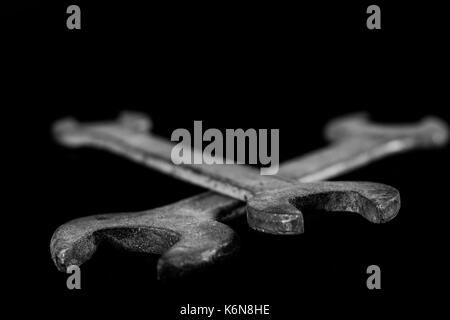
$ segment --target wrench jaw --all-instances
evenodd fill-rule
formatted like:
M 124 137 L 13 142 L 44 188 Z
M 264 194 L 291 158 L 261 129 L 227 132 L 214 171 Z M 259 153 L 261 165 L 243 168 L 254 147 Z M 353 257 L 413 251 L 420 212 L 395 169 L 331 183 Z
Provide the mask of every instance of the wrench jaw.
M 160 210 L 156 209 L 142 212 L 94 215 L 73 220 L 61 226 L 55 231 L 52 237 L 50 245 L 51 256 L 58 270 L 65 272 L 66 268 L 71 265 L 80 265 L 89 260 L 96 251 L 102 241 L 107 241 L 117 246 L 129 251 L 152 253 L 162 253 L 172 246 L 179 238 L 178 233 L 172 230 L 160 227 L 158 224 L 153 224 L 151 220 L 156 218 L 161 214 Z M 146 219 L 149 215 L 151 219 Z
M 93 234 L 88 234 L 85 236 L 75 239 L 70 236 L 65 228 L 66 225 L 62 225 L 53 235 L 51 241 L 50 248 L 52 260 L 59 271 L 66 272 L 67 268 L 72 265 L 76 265 L 79 266 L 91 258 L 96 251 L 97 247 L 97 242 Z
M 317 210 L 322 210 L 328 212 L 346 212 L 357 213 L 369 221 L 377 224 L 386 222 L 394 218 L 398 213 L 400 205 L 400 199 L 396 194 L 385 199 L 371 199 L 358 192 L 352 191 L 336 191 L 334 192 L 327 192 L 308 195 L 300 199 L 296 199 L 298 207 L 304 211 Z
M 132 130 L 138 133 L 141 132 L 141 133 L 148 132 L 153 128 L 153 124 L 150 118 L 145 114 L 133 111 L 122 111 L 118 117 L 117 122 L 121 124 L 122 126 Z
M 258 231 L 273 234 L 292 235 L 304 233 L 304 222 L 302 213 L 293 204 L 291 194 L 284 192 L 285 189 L 280 190 L 272 190 L 260 192 L 250 199 L 247 204 L 247 221 L 250 227 Z
M 68 135 L 67 133 L 76 133 L 79 126 L 79 123 L 74 119 L 70 118 L 66 118 L 57 121 L 53 126 L 52 130 L 55 138 L 59 143 L 66 146 L 75 147 L 83 144 L 85 140 L 84 136 L 78 135 Z
M 239 248 L 239 242 L 238 237 L 232 229 L 222 223 L 212 220 L 203 214 L 192 215 L 191 210 L 181 211 L 177 214 L 172 211 L 178 208 L 179 204 L 142 212 L 98 215 L 73 220 L 59 227 L 52 236 L 50 247 L 52 258 L 58 270 L 65 272 L 70 265 L 81 265 L 92 257 L 102 241 L 107 241 L 127 251 L 155 254 L 162 254 L 157 266 L 158 278 L 165 280 L 176 278 L 197 271 L 233 256 Z
M 304 224 L 301 212 L 313 210 L 321 210 L 329 212 L 351 212 L 359 214 L 372 223 L 383 223 L 395 218 L 400 208 L 400 196 L 398 191 L 394 188 L 383 184 L 367 182 L 349 182 L 319 182 L 287 187 L 282 189 L 265 191 L 257 194 L 254 198 L 249 201 L 247 208 L 247 216 L 249 225 L 255 230 L 275 234 L 299 234 L 304 232 Z
M 294 201 L 296 205 L 299 209 L 304 211 L 313 210 L 322 210 L 328 212 L 347 212 L 356 213 L 362 216 L 367 220 L 373 223 L 384 223 L 394 218 L 397 214 L 400 208 L 400 194 L 395 188 L 383 184 L 367 182 L 349 182 L 325 182 L 311 183 L 309 190 L 296 190 L 297 194 Z
M 358 182 L 358 184 L 366 186 L 363 189 L 358 191 L 358 197 L 362 200 L 362 204 L 358 213 L 373 223 L 385 223 L 395 218 L 399 211 L 401 206 L 401 200 L 399 191 L 392 187 L 384 184 L 365 182 Z
M 340 141 L 351 138 L 360 138 L 364 137 L 374 139 L 380 139 L 385 140 L 389 139 L 397 142 L 401 148 L 405 150 L 417 147 L 427 148 L 440 147 L 446 144 L 449 139 L 449 127 L 445 122 L 438 118 L 429 116 L 423 119 L 418 123 L 410 125 L 399 124 L 385 125 L 373 124 L 369 121 L 369 117 L 367 113 L 361 112 L 335 119 L 328 123 L 325 129 L 325 135 L 329 141 Z
M 176 244 L 164 253 L 159 260 L 157 266 L 157 275 L 159 280 L 168 281 L 178 279 L 187 275 L 195 274 L 209 267 L 230 259 L 235 256 L 239 249 L 239 238 L 233 230 L 224 224 L 214 221 L 207 221 L 194 226 L 190 229 L 185 227 L 180 239 Z
M 113 130 L 115 131 L 120 128 L 139 134 L 150 132 L 153 126 L 151 119 L 145 115 L 137 112 L 125 111 L 118 116 L 116 120 L 110 121 L 105 121 L 88 124 L 81 123 L 72 118 L 67 118 L 59 120 L 53 125 L 52 130 L 56 140 L 60 142 L 63 145 L 70 147 L 78 147 L 88 145 L 92 145 L 94 141 L 98 145 L 104 144 L 103 139 L 98 138 L 98 132 L 102 130 Z

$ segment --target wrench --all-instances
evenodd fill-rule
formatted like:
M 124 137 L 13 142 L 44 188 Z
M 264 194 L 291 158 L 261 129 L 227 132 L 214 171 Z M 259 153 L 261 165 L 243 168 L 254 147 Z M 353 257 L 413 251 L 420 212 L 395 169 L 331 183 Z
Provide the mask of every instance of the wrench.
M 59 228 L 52 237 L 51 246 L 52 257 L 58 269 L 64 271 L 65 267 L 72 264 L 83 264 L 95 251 L 98 241 L 106 238 L 130 250 L 143 252 L 164 253 L 158 263 L 158 276 L 162 278 L 180 275 L 226 257 L 233 253 L 236 247 L 236 237 L 228 227 L 215 220 L 224 221 L 242 211 L 235 209 L 240 207 L 240 202 L 212 193 L 205 193 L 168 206 L 138 213 L 100 215 L 78 219 L 67 223 Z M 327 135 L 336 142 L 327 148 L 303 157 L 282 167 L 282 174 L 308 180 L 319 177 L 326 178 L 357 167 L 388 154 L 418 147 L 429 147 L 442 145 L 447 139 L 446 126 L 436 119 L 428 119 L 417 125 L 404 127 L 398 126 L 382 127 L 369 124 L 362 116 L 358 115 L 333 121 L 326 131 Z M 122 117 L 121 125 L 130 130 L 135 130 L 142 133 L 148 130 L 150 124 L 145 118 L 130 115 Z M 145 159 L 135 152 L 129 152 L 110 144 L 102 146 L 131 157 L 139 162 Z M 56 133 L 60 138 L 73 129 L 73 123 L 63 122 L 56 127 Z
M 278 234 L 297 234 L 303 232 L 303 217 L 298 207 L 305 204 L 319 208 L 356 212 L 375 222 L 381 222 L 390 219 L 397 214 L 399 207 L 399 196 L 397 190 L 381 184 L 350 182 L 322 182 L 306 184 L 297 183 L 278 177 L 262 176 L 242 166 L 235 165 L 197 164 L 174 165 L 170 157 L 173 144 L 163 139 L 132 127 L 127 126 L 126 122 L 93 124 L 79 124 L 73 121 L 60 126 L 59 135 L 60 141 L 71 146 L 77 146 L 93 144 L 106 147 L 117 152 L 123 152 L 143 161 L 149 166 L 175 177 L 199 185 L 240 200 L 247 202 L 247 219 L 250 226 L 257 230 Z M 314 201 L 316 195 L 320 195 L 320 201 Z

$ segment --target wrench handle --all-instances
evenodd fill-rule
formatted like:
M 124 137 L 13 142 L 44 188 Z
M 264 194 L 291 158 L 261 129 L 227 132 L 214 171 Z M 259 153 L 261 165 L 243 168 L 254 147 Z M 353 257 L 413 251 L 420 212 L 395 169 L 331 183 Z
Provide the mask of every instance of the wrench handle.
M 368 164 L 378 159 L 403 151 L 414 148 L 414 145 L 409 144 L 405 139 L 371 139 L 367 137 L 346 139 L 339 142 L 335 142 L 324 148 L 293 159 L 283 163 L 280 169 L 279 174 L 283 176 L 290 177 L 304 183 L 331 179 L 348 172 Z
M 172 162 L 171 155 L 174 144 L 143 130 L 136 129 L 120 122 L 110 122 L 90 124 L 80 124 L 73 120 L 62 120 L 55 125 L 55 135 L 62 144 L 73 147 L 90 146 L 99 147 L 129 158 L 166 174 L 240 200 L 245 201 L 259 191 L 272 187 L 286 186 L 288 182 L 282 178 L 262 176 L 256 171 L 245 166 L 230 164 L 225 165 L 213 164 L 187 164 L 177 165 Z M 191 152 L 199 152 L 197 149 Z

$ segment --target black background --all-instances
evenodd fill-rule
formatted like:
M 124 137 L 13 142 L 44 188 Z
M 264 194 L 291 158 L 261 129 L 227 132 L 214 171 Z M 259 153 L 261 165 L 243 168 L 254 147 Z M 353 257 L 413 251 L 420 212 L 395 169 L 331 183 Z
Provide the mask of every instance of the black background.
M 358 316 L 438 310 L 441 305 L 447 274 L 446 186 L 448 161 L 445 150 L 418 151 L 392 157 L 340 177 L 340 180 L 367 180 L 389 184 L 401 190 L 402 208 L 395 220 L 383 225 L 372 225 L 360 217 L 343 213 L 334 215 L 316 212 L 306 214 L 306 234 L 293 237 L 279 237 L 258 233 L 248 228 L 244 217 L 230 224 L 240 235 L 242 248 L 238 257 L 224 265 L 176 283 L 161 284 L 156 281 L 156 256 L 130 254 L 105 245 L 82 268 L 82 291 L 69 291 L 66 287 L 66 274 L 57 272 L 50 258 L 49 243 L 53 231 L 68 220 L 91 214 L 144 210 L 164 205 L 198 193 L 202 190 L 101 151 L 89 150 L 67 150 L 53 142 L 50 130 L 52 121 L 70 115 L 85 121 L 113 118 L 123 109 L 148 112 L 154 122 L 154 132 L 169 138 L 175 128 L 192 128 L 194 120 L 203 120 L 203 128 L 280 128 L 280 161 L 325 146 L 321 130 L 328 119 L 353 111 L 367 110 L 377 122 L 412 122 L 432 113 L 447 120 L 448 96 L 448 40 L 444 8 L 427 2 L 375 2 L 382 10 L 382 30 L 366 29 L 366 8 L 372 2 L 348 3 L 343 1 L 303 3 L 294 6 L 270 3 L 209 3 L 156 5 L 118 1 L 61 1 L 24 3 L 2 9 L 4 126 L 12 144 L 8 158 L 15 164 L 11 185 L 14 217 L 24 228 L 7 230 L 21 240 L 13 247 L 20 259 L 7 259 L 7 264 L 20 273 L 10 279 L 21 302 L 30 297 L 22 311 L 41 311 L 55 317 L 88 312 L 95 315 L 114 316 L 124 313 L 152 318 L 176 317 L 181 305 L 192 304 L 218 307 L 224 304 L 270 304 L 273 318 L 299 317 L 311 310 L 318 316 Z M 66 10 L 69 4 L 79 4 L 82 12 L 82 30 L 66 30 Z M 382 289 L 369 291 L 366 287 L 366 267 L 372 264 L 380 265 Z

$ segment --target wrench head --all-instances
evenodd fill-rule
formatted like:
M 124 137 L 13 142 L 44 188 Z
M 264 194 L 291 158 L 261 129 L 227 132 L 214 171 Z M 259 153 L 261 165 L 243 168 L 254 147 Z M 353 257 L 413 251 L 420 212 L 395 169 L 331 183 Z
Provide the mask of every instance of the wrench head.
M 232 229 L 221 223 L 201 215 L 197 216 L 184 204 L 177 203 L 167 206 L 142 212 L 94 215 L 73 220 L 59 227 L 52 236 L 50 247 L 52 259 L 59 270 L 65 272 L 68 266 L 73 265 L 79 266 L 91 258 L 102 241 L 107 241 L 128 251 L 144 253 L 161 254 L 157 267 L 157 274 L 159 279 L 166 280 L 183 276 L 231 257 L 236 253 L 239 247 L 238 237 Z
M 390 220 L 395 217 L 400 208 L 400 196 L 398 191 L 394 188 L 383 184 L 367 182 L 319 182 L 296 185 L 284 188 L 260 192 L 247 203 L 247 221 L 252 229 L 273 234 L 300 234 L 304 232 L 304 220 L 301 211 L 312 210 L 323 210 L 329 212 L 341 211 L 357 213 L 373 223 L 382 223 Z
M 102 129 L 121 128 L 138 133 L 146 133 L 152 131 L 153 124 L 150 118 L 144 114 L 132 111 L 124 111 L 119 114 L 116 120 L 108 121 L 96 122 L 92 124 L 83 124 L 72 118 L 61 119 L 54 124 L 52 129 L 55 137 L 61 144 L 74 147 L 77 146 L 82 146 L 92 141 L 89 137 L 84 134 L 84 130 L 89 130 L 92 128 Z
M 329 141 L 336 141 L 352 138 L 354 138 L 391 139 L 401 141 L 404 148 L 421 147 L 423 148 L 438 147 L 445 145 L 448 141 L 449 137 L 449 129 L 447 124 L 440 119 L 430 116 L 423 119 L 419 122 L 415 124 L 378 124 L 370 122 L 369 117 L 367 113 L 362 112 L 341 117 L 331 121 L 327 125 L 325 129 L 325 135 Z

